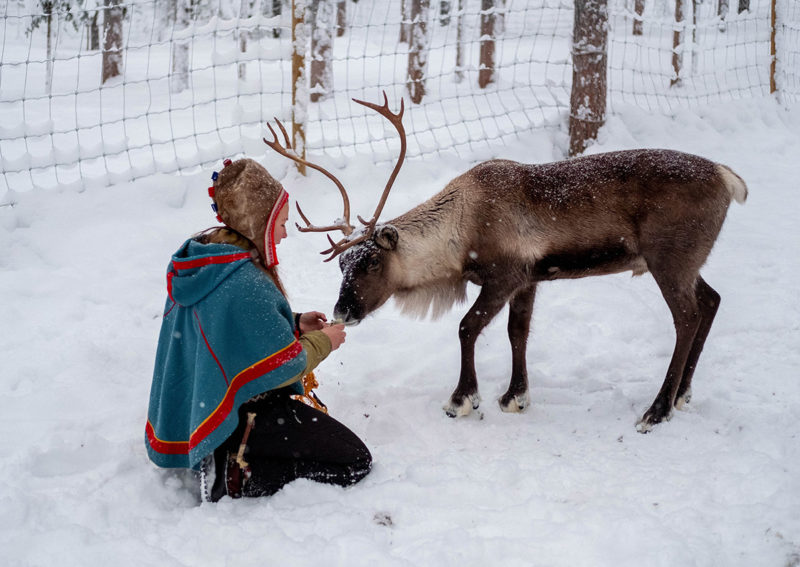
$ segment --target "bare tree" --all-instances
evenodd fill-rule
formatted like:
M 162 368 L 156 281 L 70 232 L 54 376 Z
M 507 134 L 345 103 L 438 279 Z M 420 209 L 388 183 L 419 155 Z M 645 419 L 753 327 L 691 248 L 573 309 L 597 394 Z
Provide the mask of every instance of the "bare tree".
M 336 23 L 336 37 L 342 37 L 346 31 L 347 23 L 347 4 L 346 0 L 338 0 L 337 4 Z
M 77 29 L 77 19 L 72 4 L 72 0 L 42 0 L 38 3 L 41 10 L 41 14 L 34 14 L 31 18 L 30 25 L 26 32 L 30 34 L 41 25 L 45 24 L 46 43 L 45 91 L 49 94 L 52 90 L 53 62 L 54 55 L 53 50 L 53 39 L 59 25 L 59 21 L 71 22 L 73 26 Z
M 183 38 L 172 41 L 172 66 L 170 78 L 170 91 L 176 93 L 181 92 L 188 88 L 189 74 L 189 43 L 187 39 Z M 190 19 L 191 11 L 190 0 L 177 0 L 175 20 L 175 27 L 179 32 L 187 29 L 190 24 Z
M 401 19 L 399 37 L 398 41 L 401 43 L 410 43 L 411 15 L 411 2 L 414 0 L 401 0 L 400 3 Z
M 283 6 L 282 5 L 282 0 L 271 0 L 271 6 L 270 15 L 273 17 L 282 15 Z M 275 38 L 279 38 L 281 34 L 281 29 L 278 25 L 272 29 L 272 36 Z
M 496 19 L 495 4 L 495 0 L 481 0 L 481 14 L 480 18 L 481 24 L 480 55 L 478 82 L 480 87 L 484 88 L 494 81 L 494 73 L 495 63 L 494 59 L 495 49 L 495 25 Z
M 450 14 L 452 6 L 451 0 L 441 0 L 439 12 L 440 14 L 439 18 L 439 22 L 442 27 L 449 25 L 450 21 Z
M 430 0 L 408 0 L 411 5 L 411 21 L 407 87 L 409 91 L 411 100 L 416 104 L 421 102 L 425 94 L 425 83 L 427 67 L 428 48 L 427 21 L 430 5 Z
M 501 36 L 505 31 L 506 0 L 494 0 L 495 8 L 495 37 Z
M 639 36 L 643 34 L 643 25 L 642 18 L 644 10 L 645 4 L 645 0 L 634 0 L 634 9 L 635 15 L 633 23 L 633 27 L 632 31 L 633 35 L 639 35 Z
M 122 49 L 123 47 L 123 8 L 120 4 L 122 0 L 104 0 L 103 36 L 104 38 L 102 56 L 102 78 L 101 82 L 104 83 L 110 79 L 122 75 L 123 63 Z
M 674 74 L 669 84 L 672 86 L 679 84 L 682 70 L 682 54 L 680 51 L 682 47 L 684 35 L 684 29 L 683 22 L 685 18 L 685 4 L 687 0 L 675 0 L 675 28 L 673 32 L 673 41 L 672 64 Z
M 85 24 L 86 32 L 86 48 L 91 51 L 98 51 L 100 47 L 99 15 L 100 11 L 97 6 L 94 6 L 84 14 L 83 20 Z
M 238 37 L 239 49 L 240 53 L 244 55 L 247 51 L 248 36 L 248 32 L 247 28 L 241 25 L 242 20 L 249 18 L 254 14 L 255 0 L 241 0 L 240 4 Z M 240 61 L 238 65 L 238 76 L 239 80 L 246 80 L 247 65 L 246 61 Z
M 332 47 L 335 23 L 334 0 L 313 0 L 310 5 L 310 11 L 308 15 L 311 25 L 310 98 L 310 102 L 317 102 L 329 97 L 333 87 L 332 60 Z
M 456 51 L 455 74 L 455 82 L 462 82 L 464 75 L 464 13 L 463 8 L 464 0 L 458 0 L 458 11 L 456 27 Z
M 607 0 L 576 0 L 575 5 L 572 53 L 573 67 L 569 131 L 570 135 L 570 155 L 577 155 L 584 151 L 589 140 L 595 139 L 605 117 L 607 82 L 606 72 L 607 60 L 608 10 Z

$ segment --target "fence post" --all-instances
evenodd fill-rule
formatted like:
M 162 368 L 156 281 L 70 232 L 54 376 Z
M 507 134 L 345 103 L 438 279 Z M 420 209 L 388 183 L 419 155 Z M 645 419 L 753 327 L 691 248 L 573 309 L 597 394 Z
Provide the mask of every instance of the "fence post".
M 583 152 L 589 140 L 595 139 L 605 117 L 607 85 L 607 51 L 608 11 L 607 0 L 575 0 L 572 54 L 573 66 L 569 129 L 570 137 L 570 157 Z
M 305 132 L 304 127 L 307 114 L 308 94 L 305 82 L 305 55 L 307 34 L 305 24 L 305 0 L 292 0 L 292 125 L 292 144 L 296 154 L 304 160 L 306 156 L 305 147 Z M 306 168 L 304 164 L 296 163 L 299 174 L 306 175 Z

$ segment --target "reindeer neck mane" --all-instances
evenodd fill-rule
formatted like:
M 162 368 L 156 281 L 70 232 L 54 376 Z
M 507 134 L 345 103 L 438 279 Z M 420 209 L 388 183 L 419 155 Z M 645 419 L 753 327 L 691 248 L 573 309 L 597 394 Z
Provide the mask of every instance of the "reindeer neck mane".
M 462 228 L 462 195 L 449 187 L 427 201 L 388 223 L 394 226 L 400 234 L 397 250 L 392 268 L 400 285 L 394 295 L 400 309 L 406 314 L 423 318 L 428 315 L 435 319 L 466 298 L 466 283 L 462 278 L 463 247 Z

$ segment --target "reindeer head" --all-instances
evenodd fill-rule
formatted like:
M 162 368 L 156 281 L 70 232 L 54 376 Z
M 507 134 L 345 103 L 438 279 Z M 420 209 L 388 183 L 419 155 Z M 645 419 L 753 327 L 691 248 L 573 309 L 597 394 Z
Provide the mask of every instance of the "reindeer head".
M 369 221 L 357 216 L 363 227 L 358 232 L 350 223 L 350 204 L 346 190 L 339 180 L 328 171 L 289 152 L 292 147 L 286 130 L 280 122 L 275 119 L 285 141 L 285 147 L 280 144 L 276 132 L 268 125 L 274 141 L 263 140 L 266 144 L 281 155 L 319 171 L 332 180 L 341 193 L 344 209 L 342 219 L 328 226 L 316 226 L 311 224 L 297 203 L 297 211 L 307 226 L 296 225 L 300 232 L 327 232 L 338 230 L 344 234 L 343 238 L 336 242 L 328 235 L 331 246 L 320 253 L 329 255 L 326 262 L 340 255 L 339 262 L 343 277 L 339 298 L 334 309 L 334 317 L 346 324 L 357 324 L 365 316 L 379 307 L 395 292 L 388 287 L 384 272 L 388 264 L 386 256 L 396 249 L 398 237 L 397 230 L 390 226 L 377 227 L 377 220 L 386 202 L 389 193 L 403 163 L 406 151 L 406 139 L 402 119 L 404 111 L 404 102 L 401 98 L 400 111 L 396 114 L 389 111 L 387 95 L 384 91 L 384 102 L 382 106 L 364 101 L 353 99 L 357 103 L 374 110 L 389 120 L 395 127 L 400 135 L 401 147 L 397 162 L 385 187 L 375 211 Z

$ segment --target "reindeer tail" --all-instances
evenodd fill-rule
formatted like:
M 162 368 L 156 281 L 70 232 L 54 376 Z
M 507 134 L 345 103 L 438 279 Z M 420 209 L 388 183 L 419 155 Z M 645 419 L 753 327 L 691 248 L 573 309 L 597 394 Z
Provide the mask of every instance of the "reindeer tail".
M 724 183 L 730 194 L 732 199 L 741 204 L 746 201 L 748 194 L 748 190 L 746 184 L 743 179 L 728 167 L 720 164 L 718 164 L 718 170 Z

